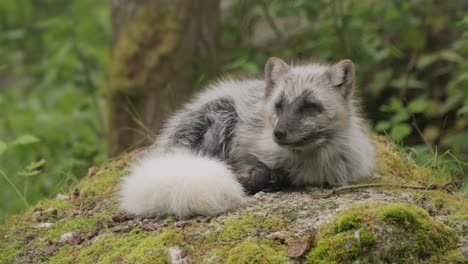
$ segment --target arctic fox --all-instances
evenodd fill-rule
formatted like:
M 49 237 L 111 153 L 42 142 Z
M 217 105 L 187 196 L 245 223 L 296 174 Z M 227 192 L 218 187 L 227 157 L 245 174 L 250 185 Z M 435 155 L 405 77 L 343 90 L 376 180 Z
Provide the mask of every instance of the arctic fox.
M 247 193 L 252 194 L 261 190 L 284 188 L 288 186 L 320 185 L 341 186 L 362 177 L 370 176 L 374 166 L 375 150 L 356 108 L 357 103 L 353 98 L 355 71 L 353 63 L 347 59 L 333 65 L 314 64 L 291 66 L 280 59 L 272 57 L 266 62 L 263 79 L 220 80 L 208 87 L 168 120 L 154 147 L 133 165 L 130 173 L 123 178 L 118 195 L 121 208 L 128 212 L 143 215 L 155 215 L 174 214 L 180 217 L 196 215 L 215 215 L 238 207 L 245 201 Z

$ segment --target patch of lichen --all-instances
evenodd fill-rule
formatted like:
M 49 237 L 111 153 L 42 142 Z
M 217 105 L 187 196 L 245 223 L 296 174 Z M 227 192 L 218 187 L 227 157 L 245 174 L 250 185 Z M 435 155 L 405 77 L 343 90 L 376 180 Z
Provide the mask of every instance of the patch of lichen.
M 416 184 L 423 185 L 438 184 L 447 180 L 448 176 L 441 171 L 431 167 L 418 165 L 408 154 L 406 150 L 396 145 L 383 136 L 373 135 L 374 145 L 376 146 L 377 152 L 376 177 L 368 180 L 375 182 L 380 182 L 398 184 Z
M 176 21 L 177 17 L 177 13 L 172 10 L 165 9 L 163 13 L 155 4 L 150 1 L 143 6 L 139 6 L 130 20 L 124 25 L 119 34 L 113 49 L 112 56 L 112 63 L 110 66 L 110 87 L 111 91 L 122 91 L 129 95 L 139 92 L 147 86 L 149 80 L 154 72 L 156 67 L 161 63 L 162 58 L 176 48 L 179 26 Z M 156 15 L 155 16 L 155 12 L 160 12 Z
M 315 248 L 308 254 L 307 263 L 339 263 L 356 261 L 365 262 L 371 262 L 382 261 L 394 263 L 411 263 L 429 259 L 448 259 L 447 252 L 457 247 L 458 237 L 455 231 L 441 223 L 434 220 L 423 210 L 412 205 L 383 203 L 364 203 L 350 208 L 338 214 L 331 222 L 320 227 L 319 236 Z

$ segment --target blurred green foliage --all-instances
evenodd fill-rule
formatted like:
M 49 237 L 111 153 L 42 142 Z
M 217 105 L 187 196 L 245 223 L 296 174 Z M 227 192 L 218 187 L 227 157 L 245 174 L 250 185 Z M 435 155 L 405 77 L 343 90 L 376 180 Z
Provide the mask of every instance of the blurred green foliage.
M 464 0 L 393 0 L 389 1 L 371 0 L 292 0 L 235 0 L 223 1 L 222 24 L 220 35 L 219 73 L 261 75 L 265 61 L 272 55 L 295 61 L 302 60 L 337 61 L 344 58 L 352 59 L 357 66 L 358 90 L 373 128 L 412 148 L 411 154 L 422 163 L 447 169 L 463 181 L 468 154 L 468 3 Z M 110 13 L 108 1 L 81 0 L 77 1 L 43 0 L 27 1 L 2 0 L 0 4 L 0 170 L 0 220 L 10 212 L 15 212 L 45 196 L 51 196 L 86 174 L 87 168 L 105 159 L 105 87 L 110 48 Z M 198 80 L 194 86 L 199 87 L 212 79 L 201 61 L 197 61 Z M 461 189 L 468 190 L 467 179 Z
M 106 1 L 79 0 L 75 1 L 44 0 L 38 1 L 8 1 L 0 1 L 0 171 L 0 221 L 10 212 L 16 212 L 26 205 L 21 196 L 30 204 L 45 196 L 52 196 L 72 182 L 77 180 L 75 176 L 85 175 L 88 167 L 105 159 L 104 101 L 105 96 L 106 68 L 108 63 L 110 42 L 110 31 L 109 10 Z

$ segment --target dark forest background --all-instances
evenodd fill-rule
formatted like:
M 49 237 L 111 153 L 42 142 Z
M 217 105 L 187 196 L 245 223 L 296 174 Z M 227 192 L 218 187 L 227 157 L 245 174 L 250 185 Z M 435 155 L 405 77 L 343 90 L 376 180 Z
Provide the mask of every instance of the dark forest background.
M 281 57 L 288 61 L 297 62 L 311 60 L 331 62 L 346 58 L 352 59 L 357 66 L 358 90 L 373 131 L 387 135 L 421 164 L 446 171 L 462 192 L 468 193 L 467 167 L 468 157 L 468 2 L 464 0 L 433 0 L 391 1 L 369 0 L 352 1 L 324 0 L 263 0 L 153 1 L 135 0 L 121 1 L 1 0 L 0 5 L 0 222 L 8 215 L 19 211 L 45 197 L 52 197 L 76 183 L 93 166 L 121 153 L 152 142 L 162 121 L 194 92 L 219 76 L 238 75 L 261 75 L 265 61 L 271 56 Z

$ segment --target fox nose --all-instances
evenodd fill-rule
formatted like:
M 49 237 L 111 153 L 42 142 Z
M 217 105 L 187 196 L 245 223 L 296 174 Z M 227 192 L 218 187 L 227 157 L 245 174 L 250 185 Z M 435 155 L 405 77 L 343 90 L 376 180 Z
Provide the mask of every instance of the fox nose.
M 287 130 L 281 129 L 275 129 L 273 133 L 275 138 L 277 139 L 275 140 L 283 140 L 285 139 L 287 134 L 286 131 Z

